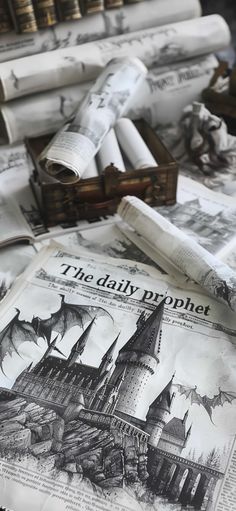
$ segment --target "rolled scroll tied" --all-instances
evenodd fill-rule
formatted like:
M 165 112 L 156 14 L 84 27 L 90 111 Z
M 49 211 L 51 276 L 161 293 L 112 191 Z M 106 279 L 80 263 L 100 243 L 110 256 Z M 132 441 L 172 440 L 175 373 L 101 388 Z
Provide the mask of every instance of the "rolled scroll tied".
M 80 179 L 84 171 L 101 146 L 104 138 L 110 129 L 127 108 L 130 100 L 133 95 L 138 89 L 144 79 L 147 72 L 146 68 L 139 59 L 130 59 L 123 58 L 119 59 L 113 59 L 109 63 L 85 97 L 72 122 L 66 124 L 63 128 L 53 139 L 43 152 L 39 160 L 45 160 L 45 168 L 48 173 L 62 182 L 67 183 L 72 183 Z
M 118 208 L 118 212 L 122 219 L 138 232 L 152 247 L 155 251 L 172 263 L 172 265 L 205 288 L 207 292 L 228 306 L 236 312 L 236 273 L 230 268 L 172 224 L 161 215 L 151 208 L 138 198 L 131 196 L 127 196 L 122 199 Z

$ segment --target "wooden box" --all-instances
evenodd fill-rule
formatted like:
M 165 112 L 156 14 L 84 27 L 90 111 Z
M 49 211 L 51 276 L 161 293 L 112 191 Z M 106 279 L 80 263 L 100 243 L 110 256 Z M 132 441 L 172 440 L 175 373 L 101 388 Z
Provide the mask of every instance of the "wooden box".
M 45 222 L 48 227 L 65 222 L 73 222 L 80 219 L 95 219 L 101 216 L 115 213 L 122 196 L 129 195 L 134 195 L 142 199 L 151 206 L 170 205 L 175 203 L 177 182 L 178 165 L 154 131 L 144 120 L 135 121 L 136 127 L 140 133 L 158 163 L 156 167 L 145 168 L 122 172 L 112 165 L 106 167 L 99 177 L 83 179 L 74 184 L 63 184 L 59 182 L 49 183 L 41 177 L 42 169 L 38 162 L 38 157 L 44 148 L 49 142 L 51 137 L 46 136 L 27 140 L 26 143 L 34 165 L 34 171 L 30 181 Z

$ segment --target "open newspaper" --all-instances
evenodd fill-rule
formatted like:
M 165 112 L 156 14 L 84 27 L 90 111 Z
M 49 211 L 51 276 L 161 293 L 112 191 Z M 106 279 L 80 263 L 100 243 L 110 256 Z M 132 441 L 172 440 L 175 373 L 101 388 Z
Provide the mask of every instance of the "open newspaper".
M 165 511 L 187 509 L 219 511 L 233 511 L 229 504 L 234 498 L 233 477 L 235 469 L 235 429 L 236 413 L 235 340 L 236 334 L 234 313 L 207 295 L 173 286 L 170 280 L 145 265 L 136 266 L 130 262 L 69 252 L 61 246 L 55 245 L 41 251 L 0 307 L 1 332 L 0 371 L 0 504 L 15 511 L 58 510 L 90 511 L 97 509 L 104 511 Z

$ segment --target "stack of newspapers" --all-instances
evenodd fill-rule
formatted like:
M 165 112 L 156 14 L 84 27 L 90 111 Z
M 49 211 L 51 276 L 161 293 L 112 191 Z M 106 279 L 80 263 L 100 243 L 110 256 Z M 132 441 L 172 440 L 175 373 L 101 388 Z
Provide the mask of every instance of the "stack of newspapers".
M 215 54 L 230 43 L 230 33 L 226 23 L 218 14 L 201 18 L 198 0 L 147 0 L 115 10 L 109 10 L 31 34 L 5 34 L 0 37 L 0 170 L 0 511 L 234 511 L 236 499 L 236 231 L 236 173 L 236 139 L 228 134 L 225 123 L 205 110 L 196 100 L 211 78 L 217 65 Z M 131 119 L 143 117 L 157 130 L 180 163 L 176 204 L 152 208 L 134 196 L 123 196 L 115 214 L 77 221 L 63 221 L 52 228 L 44 224 L 43 203 L 39 204 L 29 184 L 29 178 L 34 170 L 23 138 L 58 133 L 40 156 L 46 178 L 52 183 L 59 181 L 76 196 L 76 182 L 86 176 L 88 162 L 104 158 L 113 159 L 120 171 L 126 172 L 130 163 L 137 169 L 155 167 L 158 178 L 158 162 L 139 138 Z M 201 171 L 189 157 L 198 148 L 200 156 L 210 156 Z M 114 152 L 114 136 L 120 144 L 123 160 L 117 163 L 119 152 Z M 194 101 L 194 106 L 185 111 L 184 121 L 178 124 L 183 108 Z M 192 141 L 191 151 L 186 151 L 186 133 Z M 59 211 L 63 204 L 52 204 Z M 68 192 L 67 205 L 72 203 Z M 160 186 L 156 193 L 164 194 Z
M 183 107 L 195 100 L 199 99 L 202 89 L 208 85 L 218 63 L 214 53 L 223 49 L 229 45 L 230 39 L 229 29 L 223 18 L 217 15 L 200 17 L 201 12 L 199 0 L 171 0 L 150 0 L 125 6 L 118 10 L 110 10 L 105 13 L 98 13 L 75 22 L 63 23 L 33 34 L 5 34 L 0 37 L 0 137 L 3 143 L 13 143 L 18 142 L 29 136 L 33 137 L 55 132 L 72 116 L 91 84 L 112 57 L 139 57 L 148 68 L 148 74 L 137 99 L 131 104 L 127 115 L 132 119 L 143 117 L 153 126 L 173 122 L 180 117 Z
M 226 266 L 225 261 L 232 265 L 236 243 L 234 229 L 236 214 L 235 202 L 222 194 L 214 192 L 184 177 L 180 177 L 177 206 L 152 209 L 135 197 L 124 197 L 112 222 L 103 218 L 97 226 L 85 223 L 77 230 L 55 238 L 55 232 L 40 232 L 35 205 L 27 206 L 24 180 L 16 187 L 17 175 L 24 176 L 23 167 L 12 168 L 2 182 L 5 195 L 12 194 L 4 209 L 5 238 L 15 231 L 16 236 L 27 234 L 35 243 L 28 247 L 22 244 L 1 249 L 1 268 L 5 270 L 5 293 L 15 267 L 20 274 L 25 264 L 27 268 L 16 281 L 0 306 L 0 505 L 12 510 L 65 510 L 86 511 L 94 509 L 124 511 L 234 510 L 236 441 L 235 436 L 236 409 L 235 344 L 236 279 L 232 267 Z M 25 223 L 20 221 L 20 210 L 12 200 L 17 197 L 25 214 Z M 26 225 L 27 214 L 32 226 Z

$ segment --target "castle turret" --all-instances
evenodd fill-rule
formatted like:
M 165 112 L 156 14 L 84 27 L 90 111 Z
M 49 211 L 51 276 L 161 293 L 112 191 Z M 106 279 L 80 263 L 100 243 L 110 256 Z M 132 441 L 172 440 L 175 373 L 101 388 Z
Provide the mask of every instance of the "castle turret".
M 67 363 L 68 367 L 72 366 L 73 364 L 77 362 L 78 358 L 80 357 L 84 350 L 88 339 L 89 334 L 91 330 L 95 320 L 95 318 L 93 318 L 89 325 L 87 327 L 79 338 L 78 340 L 72 348 L 71 352 L 67 360 Z
M 180 456 L 189 438 L 191 431 L 191 425 L 187 430 L 186 426 L 186 422 L 188 417 L 188 410 L 182 419 L 174 417 L 165 425 L 159 442 L 158 444 L 158 448 L 175 455 L 179 455 Z
M 109 382 L 109 384 L 115 385 L 124 368 L 126 368 L 125 378 L 120 388 L 115 410 L 115 414 L 129 421 L 131 417 L 138 417 L 142 410 L 142 402 L 148 381 L 155 372 L 159 362 L 159 355 L 160 347 L 159 336 L 164 306 L 164 299 L 146 320 L 142 315 L 141 321 L 137 321 L 137 329 L 126 344 L 121 349 L 116 361 L 116 366 Z
M 99 372 L 102 374 L 108 370 L 108 368 L 113 361 L 113 357 L 115 349 L 120 333 L 119 333 L 116 338 L 107 351 L 103 357 L 99 367 Z
M 174 396 L 172 384 L 174 375 L 173 375 L 170 381 L 150 406 L 147 414 L 146 421 L 146 431 L 150 434 L 149 441 L 150 445 L 157 447 L 164 427 L 169 419 L 171 408 L 172 403 Z

